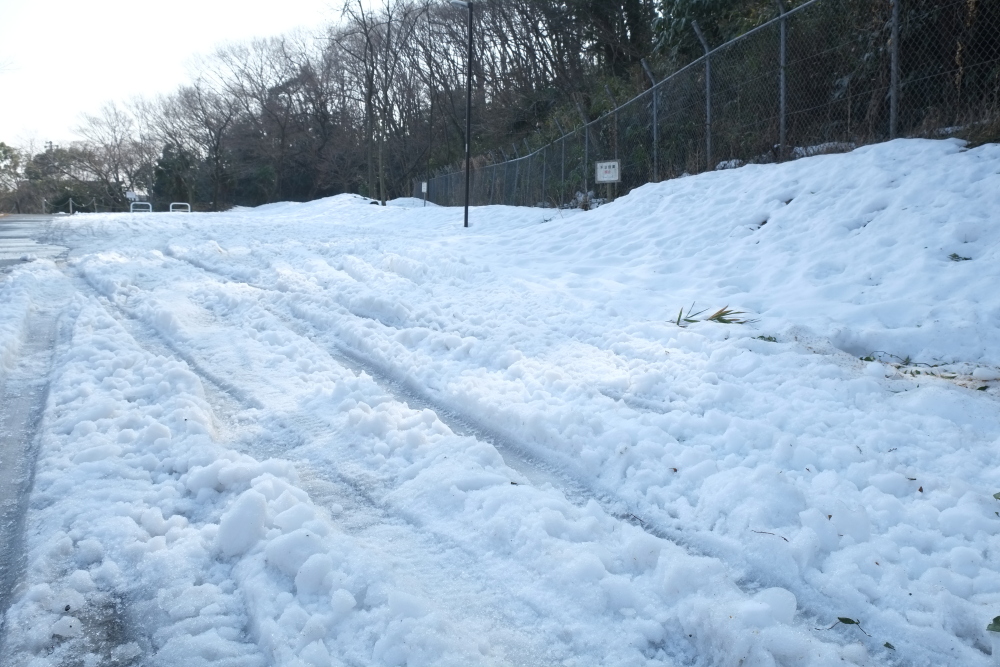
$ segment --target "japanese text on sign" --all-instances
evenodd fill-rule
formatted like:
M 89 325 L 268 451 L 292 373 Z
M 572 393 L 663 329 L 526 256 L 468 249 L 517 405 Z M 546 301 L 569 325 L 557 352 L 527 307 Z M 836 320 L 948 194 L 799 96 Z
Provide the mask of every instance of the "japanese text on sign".
M 620 160 L 615 160 L 611 161 L 596 162 L 596 170 L 595 181 L 598 183 L 615 183 L 620 182 Z

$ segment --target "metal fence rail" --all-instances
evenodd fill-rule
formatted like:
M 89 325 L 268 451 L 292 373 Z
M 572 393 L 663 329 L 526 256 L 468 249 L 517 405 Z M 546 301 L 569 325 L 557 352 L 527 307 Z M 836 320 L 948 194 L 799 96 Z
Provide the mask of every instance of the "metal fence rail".
M 1000 0 L 812 0 L 789 10 L 776 0 L 776 18 L 713 50 L 705 43 L 706 53 L 599 118 L 550 140 L 540 133 L 526 140 L 520 155 L 481 156 L 473 160 L 471 203 L 558 207 L 587 206 L 619 196 L 643 184 L 708 170 L 793 159 L 819 153 L 840 151 L 901 136 L 940 137 L 971 134 L 1000 122 Z M 464 170 L 458 165 L 428 180 L 427 199 L 442 206 L 464 203 Z M 594 162 L 621 159 L 621 183 L 595 186 Z M 421 196 L 419 180 L 414 183 L 414 196 Z

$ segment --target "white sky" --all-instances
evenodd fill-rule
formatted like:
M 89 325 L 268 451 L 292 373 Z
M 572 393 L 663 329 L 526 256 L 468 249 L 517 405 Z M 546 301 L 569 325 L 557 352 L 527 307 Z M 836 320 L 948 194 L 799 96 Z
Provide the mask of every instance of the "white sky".
M 80 113 L 95 113 L 105 101 L 124 101 L 134 96 L 169 92 L 188 79 L 186 66 L 195 54 L 209 54 L 226 41 L 280 34 L 299 27 L 310 29 L 338 19 L 341 0 L 174 0 L 155 2 L 144 0 L 0 0 L 0 142 L 24 146 L 28 141 L 65 143 L 75 138 L 73 128 L 78 125 Z

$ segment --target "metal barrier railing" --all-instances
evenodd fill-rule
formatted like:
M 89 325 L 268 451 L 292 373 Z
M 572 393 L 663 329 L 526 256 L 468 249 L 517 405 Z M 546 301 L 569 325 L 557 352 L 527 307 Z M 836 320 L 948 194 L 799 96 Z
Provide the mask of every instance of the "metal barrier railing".
M 81 211 L 81 209 L 89 208 L 93 212 L 98 211 L 97 199 L 93 197 L 91 202 L 87 204 L 82 204 L 69 197 L 64 204 L 57 205 L 53 204 L 46 199 L 42 198 L 42 214 L 57 213 L 61 213 L 64 206 L 67 208 L 67 213 L 71 215 Z

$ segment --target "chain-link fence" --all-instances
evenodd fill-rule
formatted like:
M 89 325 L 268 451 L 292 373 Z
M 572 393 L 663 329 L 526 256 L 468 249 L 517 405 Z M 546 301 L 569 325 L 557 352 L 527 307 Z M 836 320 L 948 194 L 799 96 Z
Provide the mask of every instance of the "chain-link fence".
M 525 140 L 522 154 L 480 156 L 473 161 L 470 200 L 475 205 L 586 206 L 613 198 L 646 183 L 709 170 L 792 159 L 825 152 L 836 152 L 900 136 L 992 136 L 1000 122 L 1000 0 L 811 0 L 791 10 L 778 9 L 775 19 L 711 51 L 698 34 L 706 53 L 626 103 L 550 142 L 536 135 L 533 150 Z M 464 203 L 464 164 L 429 179 L 427 199 L 443 206 Z M 620 183 L 595 184 L 595 162 L 620 159 Z M 422 197 L 419 180 L 414 185 L 415 196 Z

